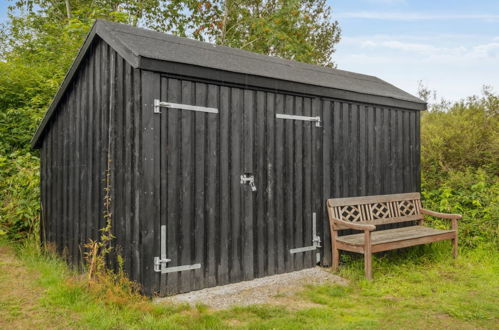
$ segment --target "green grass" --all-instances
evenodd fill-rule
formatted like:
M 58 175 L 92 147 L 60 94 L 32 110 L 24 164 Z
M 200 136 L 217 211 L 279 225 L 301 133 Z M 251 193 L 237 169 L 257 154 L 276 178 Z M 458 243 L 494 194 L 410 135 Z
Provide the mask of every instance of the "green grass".
M 492 328 L 499 329 L 499 255 L 497 251 L 485 248 L 462 252 L 457 260 L 451 259 L 448 241 L 430 246 L 417 247 L 377 256 L 374 261 L 374 282 L 364 281 L 362 274 L 362 259 L 344 255 L 340 274 L 351 281 L 348 286 L 326 285 L 307 287 L 295 297 L 288 298 L 309 303 L 303 306 L 315 306 L 301 309 L 261 305 L 234 308 L 221 311 L 212 311 L 204 306 L 190 307 L 183 305 L 160 305 L 138 296 L 128 294 L 108 286 L 93 289 L 83 277 L 70 271 L 58 258 L 39 254 L 30 248 L 19 248 L 18 257 L 23 267 L 38 275 L 32 279 L 30 285 L 41 292 L 36 299 L 34 307 L 48 317 L 60 321 L 60 327 L 77 327 L 103 329 L 127 328 L 196 329 L 237 327 L 253 329 L 317 329 L 400 328 L 414 329 L 441 328 Z M 4 305 L 0 300 L 0 310 L 10 308 L 9 320 L 14 323 L 18 317 L 27 317 L 20 312 L 24 306 L 18 304 Z M 9 276 L 2 273 L 1 281 L 9 281 Z

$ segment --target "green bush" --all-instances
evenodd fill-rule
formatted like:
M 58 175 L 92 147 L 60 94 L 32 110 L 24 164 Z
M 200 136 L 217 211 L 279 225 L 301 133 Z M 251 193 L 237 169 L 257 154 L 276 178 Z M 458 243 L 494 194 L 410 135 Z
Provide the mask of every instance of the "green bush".
M 499 237 L 499 181 L 498 177 L 499 167 L 499 97 L 486 88 L 482 97 L 474 97 L 452 104 L 443 103 L 422 114 L 421 137 L 422 190 L 425 207 L 438 211 L 464 214 L 460 225 L 460 241 L 466 247 L 475 247 L 482 244 L 489 244 L 497 249 Z M 438 227 L 445 226 L 440 220 L 434 219 L 433 224 Z
M 422 193 L 424 200 L 424 206 L 429 209 L 447 213 L 459 213 L 463 215 L 463 219 L 459 223 L 460 244 L 466 247 L 476 247 L 479 245 L 488 244 L 497 249 L 499 248 L 499 181 L 497 176 L 489 174 L 483 169 L 473 170 L 469 169 L 462 171 L 451 171 L 448 175 L 446 180 L 437 188 L 431 186 L 431 183 L 423 177 Z M 433 219 L 432 224 L 437 227 L 442 228 L 448 227 L 448 221 L 445 220 Z
M 0 213 L 0 236 L 6 235 L 9 239 L 18 240 L 25 238 L 30 234 L 38 236 L 40 207 L 39 198 L 39 158 L 28 152 L 26 153 L 13 153 L 8 157 L 0 156 L 0 192 L 1 196 Z

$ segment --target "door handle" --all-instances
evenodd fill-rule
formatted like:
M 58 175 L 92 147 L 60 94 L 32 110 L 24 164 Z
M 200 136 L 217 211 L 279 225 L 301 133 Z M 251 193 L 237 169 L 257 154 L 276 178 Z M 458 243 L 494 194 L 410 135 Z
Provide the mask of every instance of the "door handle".
M 248 184 L 253 192 L 258 190 L 257 189 L 255 183 L 254 176 L 248 173 L 246 174 L 241 175 L 240 179 L 240 183 L 243 184 Z

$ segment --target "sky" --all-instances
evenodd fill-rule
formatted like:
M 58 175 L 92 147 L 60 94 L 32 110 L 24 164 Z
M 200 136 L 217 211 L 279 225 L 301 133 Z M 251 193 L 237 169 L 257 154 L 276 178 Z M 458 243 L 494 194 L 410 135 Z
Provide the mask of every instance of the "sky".
M 410 93 L 417 94 L 418 80 L 432 90 L 436 90 L 439 97 L 451 101 L 475 94 L 480 94 L 483 85 L 489 85 L 499 92 L 499 0 L 327 0 L 333 9 L 333 18 L 338 20 L 342 29 L 342 39 L 338 45 L 334 59 L 339 69 L 374 75 L 389 82 Z M 8 0 L 0 0 L 0 22 L 5 22 Z
M 333 8 L 333 17 L 338 20 L 342 29 L 342 39 L 338 45 L 334 59 L 339 69 L 374 75 L 412 94 L 417 94 L 419 81 L 432 90 L 436 90 L 439 97 L 451 101 L 481 93 L 483 85 L 489 85 L 499 93 L 499 0 L 476 0 L 472 1 L 450 0 L 327 0 Z

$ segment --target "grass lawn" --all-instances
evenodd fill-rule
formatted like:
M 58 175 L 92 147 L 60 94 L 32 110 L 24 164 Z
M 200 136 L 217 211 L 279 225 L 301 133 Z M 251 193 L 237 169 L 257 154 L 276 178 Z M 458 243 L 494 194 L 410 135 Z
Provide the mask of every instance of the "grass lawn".
M 193 328 L 218 328 L 237 327 L 259 329 L 309 329 L 398 328 L 414 329 L 447 328 L 465 329 L 488 328 L 499 329 L 499 254 L 496 250 L 483 248 L 471 251 L 464 251 L 457 260 L 451 260 L 449 242 L 435 243 L 431 246 L 417 247 L 378 256 L 374 261 L 374 281 L 368 282 L 362 279 L 362 259 L 346 257 L 340 274 L 351 281 L 348 286 L 328 285 L 308 287 L 294 297 L 282 297 L 290 302 L 285 307 L 262 305 L 215 311 L 203 306 L 191 307 L 180 305 L 157 305 L 149 300 L 113 286 L 104 284 L 89 284 L 84 276 L 73 273 L 56 257 L 40 255 L 31 248 L 16 247 L 9 243 L 0 242 L 0 328 L 141 328 L 162 328 L 166 329 Z

